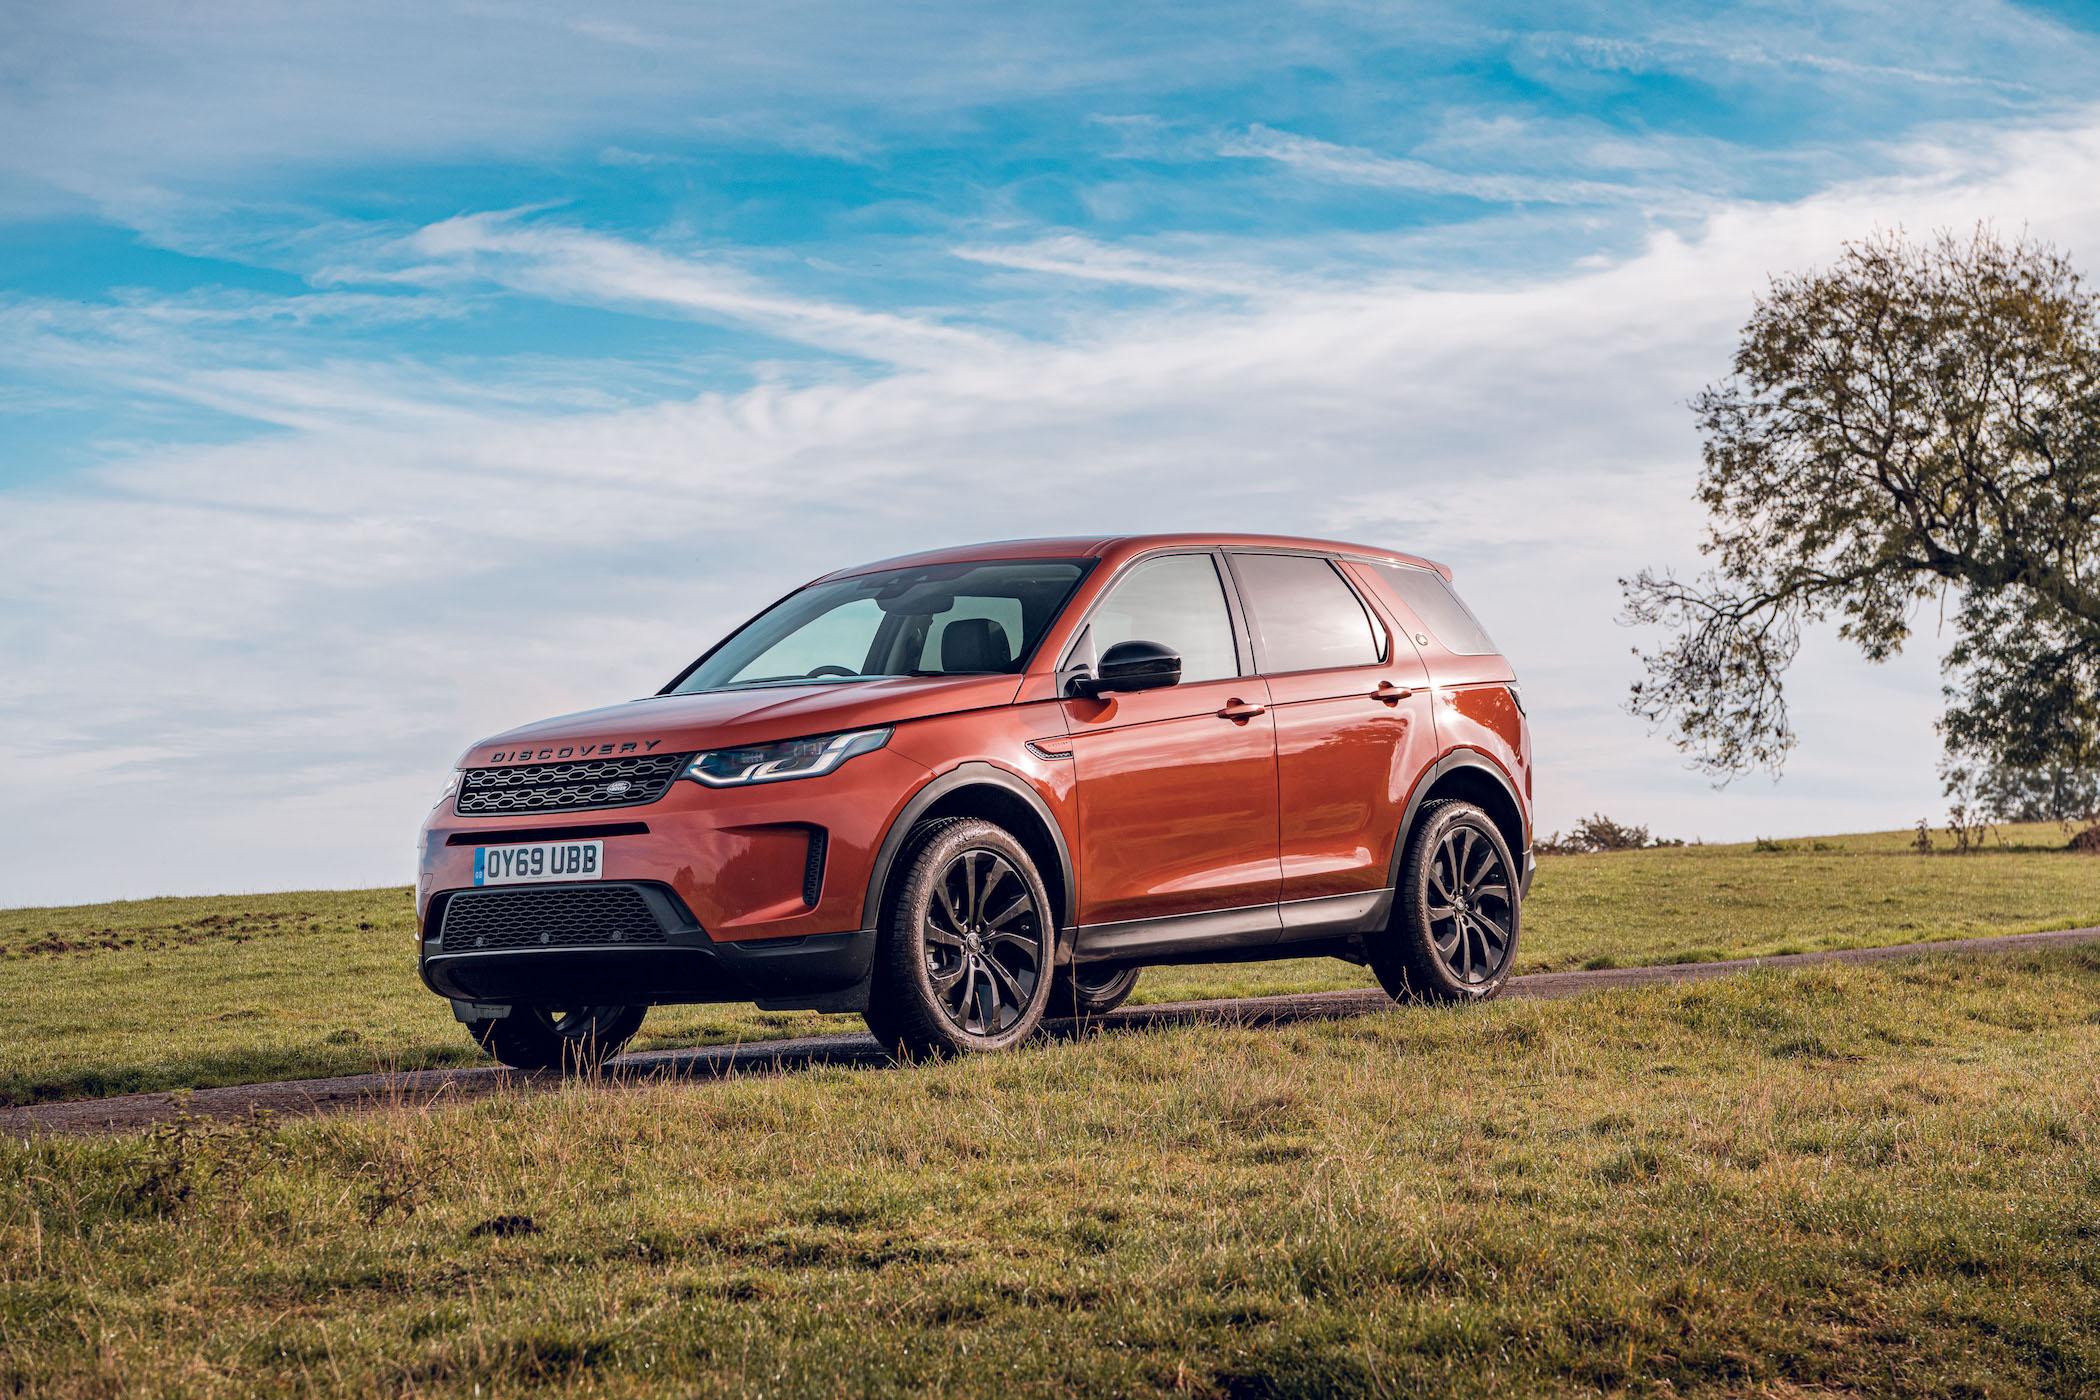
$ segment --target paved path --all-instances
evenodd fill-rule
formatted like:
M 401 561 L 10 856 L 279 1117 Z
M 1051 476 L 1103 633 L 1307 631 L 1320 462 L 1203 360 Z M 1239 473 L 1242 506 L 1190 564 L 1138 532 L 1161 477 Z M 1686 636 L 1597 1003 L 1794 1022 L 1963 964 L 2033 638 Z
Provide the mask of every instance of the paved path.
M 146 1129 L 183 1113 L 214 1119 L 240 1118 L 259 1110 L 292 1115 L 358 1111 L 393 1105 L 438 1106 L 470 1100 L 508 1088 L 552 1083 L 552 1075 L 525 1075 L 497 1066 L 476 1066 L 208 1088 L 179 1095 L 162 1092 L 0 1109 L 0 1133 L 13 1139 L 39 1133 L 86 1133 Z M 2100 926 L 2050 932 L 1887 946 L 1725 961 L 1526 975 L 1510 979 L 1505 996 L 1555 999 L 1592 991 L 1709 979 L 1761 968 L 1790 968 L 1826 962 L 1871 962 L 1924 954 L 2009 952 L 2100 939 Z M 837 1034 L 697 1049 L 638 1052 L 613 1061 L 608 1071 L 624 1080 L 675 1079 L 702 1080 L 737 1075 L 789 1072 L 814 1065 L 877 1065 L 888 1060 L 867 1034 Z M 1253 998 L 1194 1001 L 1130 1007 L 1086 1024 L 1088 1029 L 1133 1030 L 1199 1023 L 1267 1025 L 1300 1020 L 1346 1018 L 1392 1008 L 1393 1003 L 1379 991 L 1366 989 Z M 1074 1034 L 1074 1022 L 1048 1022 L 1052 1035 Z

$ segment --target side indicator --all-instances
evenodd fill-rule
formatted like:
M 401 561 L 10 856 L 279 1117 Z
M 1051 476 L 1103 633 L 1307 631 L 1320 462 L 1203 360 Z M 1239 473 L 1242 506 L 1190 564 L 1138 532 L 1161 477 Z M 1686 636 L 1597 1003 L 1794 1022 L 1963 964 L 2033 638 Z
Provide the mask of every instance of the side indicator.
M 1070 739 L 1060 738 L 1046 738 L 1028 741 L 1025 747 L 1038 758 L 1049 760 L 1065 760 L 1073 757 L 1073 748 Z

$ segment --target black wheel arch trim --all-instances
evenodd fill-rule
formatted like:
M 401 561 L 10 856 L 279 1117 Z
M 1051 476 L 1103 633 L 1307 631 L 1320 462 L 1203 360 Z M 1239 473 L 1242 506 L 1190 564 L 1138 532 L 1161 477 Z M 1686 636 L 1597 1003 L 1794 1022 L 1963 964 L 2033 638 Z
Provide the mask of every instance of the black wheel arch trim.
M 1069 944 L 1064 935 L 1070 931 L 1077 907 L 1077 882 L 1066 838 L 1049 805 L 1027 780 L 1011 770 L 984 760 L 970 760 L 940 774 L 921 787 L 896 815 L 876 854 L 870 874 L 861 923 L 864 933 L 879 928 L 883 897 L 897 859 L 913 830 L 931 808 L 956 792 L 973 787 L 994 787 L 1024 802 L 1039 819 L 1056 852 L 1058 870 L 1039 872 L 1048 884 L 1054 875 L 1059 887 L 1052 891 L 1062 915 L 1058 932 L 1061 947 Z
M 1437 783 L 1454 771 L 1467 770 L 1483 773 L 1503 791 L 1515 812 L 1523 837 L 1520 850 L 1513 842 L 1511 854 L 1520 869 L 1519 879 L 1528 887 L 1531 864 L 1531 840 L 1525 809 L 1504 769 L 1483 751 L 1464 746 L 1447 753 L 1429 768 L 1416 783 L 1403 812 L 1390 860 L 1388 884 L 1397 887 L 1402 863 L 1422 805 Z

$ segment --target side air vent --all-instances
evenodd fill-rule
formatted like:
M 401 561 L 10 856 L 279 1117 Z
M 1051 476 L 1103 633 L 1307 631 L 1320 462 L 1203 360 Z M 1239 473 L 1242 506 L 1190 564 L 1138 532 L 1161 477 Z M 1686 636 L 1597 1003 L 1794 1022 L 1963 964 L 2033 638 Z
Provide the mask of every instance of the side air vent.
M 821 827 L 811 827 L 809 833 L 809 840 L 802 892 L 804 904 L 813 908 L 820 900 L 828 848 L 828 831 Z

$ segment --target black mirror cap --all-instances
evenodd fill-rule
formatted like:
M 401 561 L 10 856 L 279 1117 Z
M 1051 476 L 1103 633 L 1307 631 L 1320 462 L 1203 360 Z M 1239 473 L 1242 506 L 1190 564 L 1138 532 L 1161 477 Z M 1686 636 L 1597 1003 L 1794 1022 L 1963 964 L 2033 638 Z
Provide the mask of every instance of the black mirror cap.
M 1129 640 L 1112 645 L 1101 655 L 1095 676 L 1075 679 L 1075 688 L 1086 694 L 1140 691 L 1173 686 L 1180 681 L 1182 666 L 1180 654 L 1164 644 L 1142 640 Z

